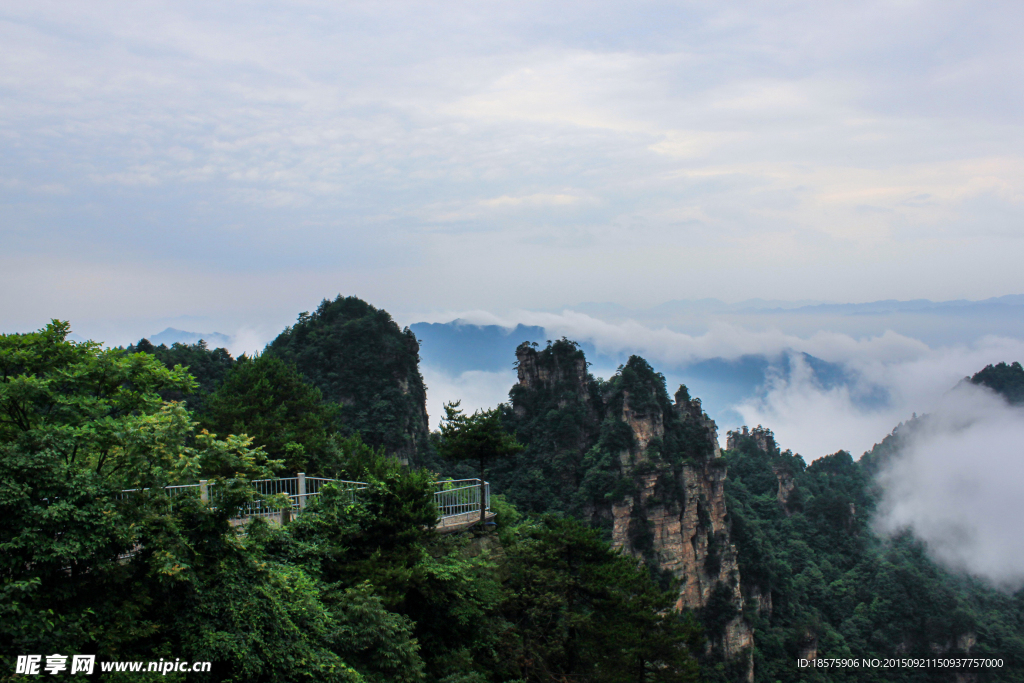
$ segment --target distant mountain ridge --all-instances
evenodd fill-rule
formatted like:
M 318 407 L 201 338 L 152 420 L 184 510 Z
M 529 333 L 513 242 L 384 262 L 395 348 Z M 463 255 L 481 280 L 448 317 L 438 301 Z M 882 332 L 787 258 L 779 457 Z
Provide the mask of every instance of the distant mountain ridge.
M 651 315 L 749 313 L 846 313 L 851 314 L 866 313 L 933 311 L 976 308 L 987 309 L 994 307 L 1024 307 L 1024 294 L 1011 294 L 979 300 L 964 299 L 937 301 L 926 299 L 903 300 L 889 299 L 858 303 L 842 303 L 814 300 L 768 300 L 756 298 L 730 303 L 714 298 L 670 300 L 652 307 L 635 309 L 620 304 L 605 302 L 586 302 L 564 308 L 600 317 L 606 316 Z
M 201 340 L 205 341 L 210 348 L 227 347 L 233 339 L 229 336 L 218 332 L 204 333 L 199 333 L 181 330 L 169 327 L 161 332 L 148 338 L 151 343 L 158 346 L 162 344 L 169 346 L 175 343 L 194 344 Z
M 517 346 L 524 341 L 543 343 L 547 339 L 544 327 L 519 325 L 512 329 L 494 325 L 479 326 L 457 319 L 448 323 L 415 323 L 409 328 L 421 342 L 420 354 L 424 364 L 441 368 L 456 375 L 473 370 L 495 371 L 512 367 Z
M 420 342 L 420 356 L 423 367 L 440 371 L 452 378 L 473 371 L 512 373 L 517 347 L 524 342 L 535 342 L 542 345 L 559 337 L 540 326 L 518 325 L 514 328 L 491 325 L 477 325 L 458 319 L 447 323 L 415 323 L 409 327 Z M 787 379 L 795 370 L 792 352 L 772 355 L 750 354 L 734 358 L 715 357 L 677 365 L 662 363 L 668 380 L 694 388 L 704 400 L 704 408 L 713 418 L 733 422 L 741 419 L 732 407 L 757 394 L 775 374 Z M 817 382 L 825 389 L 856 385 L 856 378 L 842 365 L 826 361 L 806 353 L 797 353 L 796 357 L 807 366 Z M 593 363 L 596 372 L 608 377 L 636 351 L 626 351 L 611 355 L 599 353 L 592 342 L 578 341 L 578 347 Z M 866 407 L 885 405 L 889 398 L 884 389 L 853 395 L 854 403 Z

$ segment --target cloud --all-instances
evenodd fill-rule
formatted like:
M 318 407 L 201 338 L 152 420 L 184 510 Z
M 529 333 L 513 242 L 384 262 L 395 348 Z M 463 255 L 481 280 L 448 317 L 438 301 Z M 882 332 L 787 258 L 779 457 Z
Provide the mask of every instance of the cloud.
M 698 296 L 803 298 L 811 281 L 819 298 L 983 296 L 1015 288 L 1024 159 L 1017 122 L 1021 94 L 1005 85 L 1022 72 L 1016 5 L 1001 3 L 978 8 L 950 2 L 845 6 L 805 2 L 786 6 L 651 3 L 642 10 L 620 3 L 434 4 L 409 13 L 400 4 L 311 2 L 225 12 L 191 0 L 170 4 L 97 2 L 85 10 L 19 0 L 7 3 L 0 25 L 2 87 L 0 195 L 5 211 L 5 255 L 67 257 L 85 268 L 115 260 L 151 265 L 171 259 L 208 272 L 252 273 L 271 264 L 296 274 L 329 267 L 340 280 L 358 261 L 366 288 L 453 307 L 554 307 L 591 299 L 656 303 L 669 291 Z M 955 264 L 965 275 L 946 277 Z
M 434 207 L 425 216 L 428 220 L 442 223 L 472 220 L 487 216 L 493 218 L 512 212 L 527 210 L 550 212 L 548 211 L 583 205 L 592 205 L 596 203 L 593 198 L 567 191 L 558 193 L 538 193 L 514 196 L 506 195 L 470 202 L 462 206 L 453 206 L 449 203 Z
M 552 339 L 564 336 L 578 342 L 592 344 L 600 356 L 622 360 L 631 353 L 644 357 L 659 371 L 686 382 L 698 396 L 707 379 L 686 380 L 686 367 L 712 358 L 734 361 L 751 356 L 765 357 L 772 363 L 763 385 L 734 403 L 708 402 L 706 407 L 713 415 L 739 416 L 745 424 L 771 427 L 783 448 L 790 448 L 810 460 L 844 449 L 857 457 L 914 414 L 929 412 L 952 386 L 991 363 L 1024 359 L 1024 340 L 990 335 L 958 343 L 930 346 L 921 340 L 889 330 L 872 336 L 823 331 L 803 336 L 776 329 L 750 329 L 741 325 L 711 321 L 705 333 L 691 335 L 664 327 L 655 329 L 632 320 L 608 321 L 574 311 L 557 312 L 516 311 L 503 316 L 484 311 L 466 311 L 456 314 L 437 313 L 432 318 L 439 321 L 457 317 L 469 323 L 513 327 L 517 324 L 541 326 Z M 843 376 L 824 383 L 804 360 L 803 353 L 834 364 Z M 460 386 L 468 388 L 474 377 L 465 376 Z M 490 395 L 496 402 L 505 398 L 495 389 Z M 723 422 L 720 431 L 740 426 Z
M 987 336 L 973 343 L 925 350 L 915 357 L 873 357 L 869 355 L 847 357 L 841 363 L 848 373 L 847 382 L 824 387 L 799 356 L 790 356 L 790 374 L 772 373 L 761 392 L 739 403 L 734 408 L 748 425 L 761 424 L 772 429 L 783 448 L 791 448 L 811 460 L 841 449 L 849 451 L 856 457 L 878 443 L 898 424 L 917 414 L 929 413 L 940 405 L 948 391 L 962 379 L 990 364 L 1024 358 L 1024 341 Z
M 508 401 L 508 392 L 517 380 L 514 371 L 500 372 L 468 371 L 455 375 L 436 368 L 422 366 L 421 370 L 427 390 L 427 410 L 431 429 L 437 429 L 444 414 L 443 405 L 448 402 L 461 401 L 461 408 L 467 412 L 493 408 L 500 403 Z
M 1019 492 L 1024 473 L 1024 409 L 1009 406 L 1002 398 L 985 389 L 964 383 L 946 395 L 931 413 L 905 435 L 903 446 L 877 478 L 884 491 L 875 525 L 878 531 L 891 535 L 907 528 L 927 544 L 928 553 L 948 567 L 984 577 L 1006 588 L 1016 589 L 1024 584 L 1024 536 L 1020 531 L 1020 521 L 1024 516 L 1024 496 Z
M 713 358 L 733 359 L 754 354 L 773 356 L 792 350 L 808 353 L 824 360 L 838 362 L 856 361 L 863 363 L 874 361 L 911 360 L 927 354 L 930 347 L 918 340 L 890 331 L 860 339 L 846 334 L 823 331 L 804 337 L 786 333 L 778 329 L 752 330 L 734 324 L 712 321 L 704 334 L 688 334 L 663 327 L 653 328 L 632 320 L 611 322 L 571 310 L 555 313 L 532 311 L 515 311 L 506 315 L 497 315 L 486 311 L 472 310 L 452 314 L 436 313 L 432 317 L 438 321 L 458 318 L 474 324 L 503 326 L 511 329 L 518 324 L 544 327 L 554 338 L 565 336 L 576 341 L 592 343 L 600 353 L 613 356 L 625 353 L 635 353 L 654 361 L 677 365 Z
M 243 327 L 235 332 L 232 336 L 228 348 L 232 355 L 236 358 L 243 354 L 251 356 L 262 352 L 269 341 L 276 337 L 276 333 L 268 335 L 265 331 L 253 328 Z
M 742 417 L 745 424 L 766 426 L 772 429 L 782 448 L 790 448 L 811 460 L 843 449 L 853 452 L 857 456 L 879 441 L 903 419 L 906 406 L 888 404 L 878 407 L 866 407 L 858 394 L 883 388 L 862 381 L 826 387 L 821 384 L 801 355 L 793 354 L 789 356 L 790 373 L 784 375 L 776 369 L 770 372 L 763 391 L 733 407 Z
M 491 199 L 481 201 L 480 204 L 483 206 L 496 208 L 510 206 L 549 206 L 570 205 L 582 201 L 581 197 L 570 194 L 534 194 L 532 195 L 520 196 L 514 197 L 505 195 Z

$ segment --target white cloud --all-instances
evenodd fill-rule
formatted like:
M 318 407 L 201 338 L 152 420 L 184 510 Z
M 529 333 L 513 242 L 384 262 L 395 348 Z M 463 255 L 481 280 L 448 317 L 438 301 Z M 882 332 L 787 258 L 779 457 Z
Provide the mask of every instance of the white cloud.
M 698 296 L 801 298 L 812 281 L 819 297 L 843 299 L 979 296 L 1005 293 L 1017 283 L 1011 254 L 1019 247 L 1024 154 L 1017 117 L 1019 94 L 1004 85 L 1020 75 L 1020 44 L 1012 30 L 1021 9 L 1005 2 L 967 9 L 960 3 L 837 6 L 803 3 L 780 7 L 655 4 L 640 12 L 630 5 L 549 3 L 431 5 L 411 11 L 401 5 L 313 2 L 296 7 L 268 6 L 225 12 L 200 3 L 93 3 L 87 11 L 49 2 L 10 2 L 0 23 L 0 77 L 6 92 L 0 117 L 6 222 L 21 235 L 4 253 L 62 255 L 94 263 L 113 258 L 149 263 L 170 256 L 210 270 L 244 271 L 289 257 L 292 272 L 301 273 L 357 246 L 383 267 L 370 269 L 363 281 L 449 306 L 559 306 L 590 298 L 655 302 L 672 286 Z M 388 271 L 397 244 L 413 243 L 423 268 Z M 438 229 L 438 222 L 472 222 L 473 239 Z M 238 249 L 237 223 L 259 234 Z M 957 281 L 944 276 L 953 261 L 966 272 Z
M 784 448 L 791 448 L 809 460 L 843 449 L 857 457 L 883 438 L 898 424 L 917 414 L 928 413 L 936 408 L 950 389 L 966 376 L 972 375 L 987 365 L 1024 358 L 1024 341 L 986 336 L 972 344 L 931 349 L 926 347 L 914 357 L 898 354 L 887 357 L 868 353 L 837 358 L 850 373 L 850 382 L 829 387 L 822 386 L 799 356 L 791 356 L 792 373 L 788 376 L 776 375 L 770 378 L 763 393 L 749 398 L 735 407 L 747 424 L 762 424 L 771 428 Z M 884 400 L 864 400 L 871 393 Z
M 431 429 L 437 429 L 444 414 L 443 405 L 450 402 L 461 401 L 461 408 L 468 413 L 481 409 L 489 409 L 508 401 L 508 392 L 516 381 L 515 372 L 499 372 L 467 371 L 455 376 L 438 369 L 425 366 L 421 370 L 427 390 L 427 409 Z
M 745 355 L 758 354 L 772 356 L 791 350 L 802 351 L 831 362 L 908 360 L 918 358 L 929 352 L 929 347 L 918 340 L 890 331 L 874 336 L 858 339 L 846 334 L 822 331 L 805 338 L 786 333 L 778 329 L 752 330 L 737 325 L 712 321 L 708 331 L 699 335 L 683 333 L 666 328 L 655 329 L 635 321 L 611 322 L 570 310 L 554 313 L 531 311 L 517 311 L 501 316 L 485 311 L 474 310 L 455 313 L 434 313 L 431 321 L 446 321 L 455 318 L 482 325 L 498 325 L 511 328 L 518 324 L 542 326 L 554 337 L 565 336 L 576 341 L 593 343 L 599 352 L 610 355 L 636 353 L 654 361 L 676 365 L 695 362 L 710 358 L 735 359 Z
M 502 316 L 483 311 L 467 311 L 457 314 L 437 314 L 430 319 L 443 322 L 456 317 L 475 324 L 513 327 L 517 324 L 542 326 L 551 338 L 565 336 L 574 341 L 592 343 L 599 353 L 613 358 L 636 353 L 649 361 L 655 369 L 670 374 L 692 363 L 714 358 L 732 360 L 751 355 L 773 358 L 775 365 L 762 389 L 733 405 L 715 406 L 718 411 L 730 409 L 740 414 L 747 425 L 761 424 L 773 430 L 783 448 L 790 448 L 810 460 L 844 449 L 858 457 L 913 414 L 931 411 L 946 392 L 964 377 L 973 374 L 988 364 L 1024 359 L 1024 340 L 989 335 L 960 343 L 931 347 L 920 340 L 890 331 L 860 338 L 844 333 L 820 331 L 805 337 L 775 329 L 753 330 L 734 324 L 712 323 L 704 334 L 687 334 L 665 328 L 653 329 L 635 321 L 611 322 L 573 311 L 558 313 L 518 311 Z M 838 365 L 846 375 L 842 380 L 823 385 L 804 361 L 801 352 Z M 504 386 L 488 375 L 494 403 L 503 400 L 514 378 Z M 478 378 L 466 374 L 459 385 L 467 389 Z M 783 357 L 788 357 L 789 373 L 780 371 Z M 720 431 L 737 426 L 722 424 Z
M 244 327 L 235 332 L 231 337 L 228 349 L 235 358 L 237 358 L 244 353 L 250 357 L 263 351 L 267 343 L 276 337 L 277 333 L 269 334 L 262 330 Z
M 511 196 L 505 195 L 491 199 L 479 201 L 480 205 L 487 207 L 525 206 L 555 206 L 576 204 L 584 199 L 580 196 L 569 194 L 539 194 L 519 196 Z
M 810 460 L 841 450 L 849 450 L 857 457 L 891 431 L 905 416 L 905 405 L 888 405 L 877 408 L 865 408 L 858 405 L 857 393 L 863 386 L 843 384 L 826 388 L 819 383 L 802 357 L 794 354 L 790 356 L 791 372 L 787 377 L 775 372 L 769 376 L 764 393 L 751 397 L 733 408 L 742 415 L 745 424 L 766 426 L 772 429 L 781 447 L 792 449 Z
M 948 393 L 917 429 L 910 431 L 906 444 L 878 478 L 884 492 L 875 526 L 882 533 L 895 533 L 908 528 L 927 545 L 929 554 L 953 569 L 979 575 L 1012 590 L 1024 585 L 1024 536 L 1020 532 L 1020 521 L 1024 516 L 1024 498 L 1020 494 L 1020 484 L 1024 479 L 1024 409 L 1008 406 L 1002 398 L 974 385 L 963 385 Z

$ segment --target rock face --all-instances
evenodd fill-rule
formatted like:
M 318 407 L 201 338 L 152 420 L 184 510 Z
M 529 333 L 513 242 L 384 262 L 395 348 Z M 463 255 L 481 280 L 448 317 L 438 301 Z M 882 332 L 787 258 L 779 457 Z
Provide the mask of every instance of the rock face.
M 570 403 L 580 406 L 584 412 L 584 426 L 593 427 L 598 421 L 595 396 L 596 383 L 587 371 L 587 363 L 582 351 L 565 341 L 560 341 L 540 353 L 530 344 L 521 344 L 516 353 L 517 386 L 522 394 L 547 395 L 559 409 L 565 409 Z M 523 416 L 527 409 L 522 402 L 514 402 L 516 414 Z M 582 434 L 589 436 L 592 430 L 583 429 Z
M 612 543 L 626 552 L 650 562 L 681 581 L 681 590 L 676 604 L 678 609 L 706 609 L 717 596 L 720 603 L 723 595 L 736 613 L 726 624 L 716 643 L 726 658 L 743 657 L 747 662 L 747 680 L 753 681 L 753 631 L 742 615 L 743 598 L 736 549 L 731 541 L 724 491 L 727 470 L 719 458 L 716 424 L 702 411 L 699 399 L 690 399 L 682 391 L 676 395 L 671 424 L 689 426 L 706 438 L 705 455 L 685 461 L 675 469 L 662 458 L 648 456 L 650 443 L 665 439 L 665 416 L 656 410 L 642 415 L 631 407 L 628 394 L 623 403 L 622 419 L 633 432 L 634 446 L 620 454 L 621 475 L 636 482 L 635 494 L 612 506 Z
M 740 440 L 748 437 L 752 439 L 759 449 L 767 453 L 771 453 L 777 450 L 778 448 L 772 431 L 759 425 L 751 430 L 745 424 L 740 430 L 727 432 L 727 449 L 732 450 L 738 447 Z
M 777 465 L 773 465 L 772 470 L 778 481 L 778 488 L 776 498 L 783 509 L 788 516 L 789 512 L 788 504 L 790 496 L 795 488 L 794 475 L 788 468 Z
M 579 492 L 586 474 L 585 455 L 598 439 L 604 408 L 597 381 L 588 373 L 585 356 L 576 344 L 567 340 L 558 340 L 543 349 L 537 349 L 535 344 L 523 343 L 515 350 L 518 381 L 509 392 L 511 409 L 505 412 L 506 425 L 527 448 L 525 452 L 493 463 L 489 471 L 493 490 L 502 492 L 523 512 L 557 512 L 579 514 Z
M 818 658 L 818 638 L 812 631 L 805 631 L 800 639 L 798 646 L 798 659 L 815 660 Z
M 517 351 L 519 383 L 512 389 L 511 425 L 529 448 L 516 466 L 520 471 L 540 468 L 571 490 L 564 509 L 609 530 L 612 544 L 658 571 L 679 580 L 678 609 L 695 609 L 718 629 L 708 634 L 714 655 L 745 662 L 746 680 L 753 680 L 753 631 L 742 615 L 743 599 L 736 549 L 732 541 L 724 493 L 727 472 L 718 443 L 716 424 L 703 412 L 699 398 L 691 398 L 684 386 L 676 392 L 674 403 L 667 396 L 664 378 L 639 357 L 632 357 L 610 381 L 598 383 L 587 373 L 585 358 L 577 346 L 564 340 L 539 351 L 524 343 Z

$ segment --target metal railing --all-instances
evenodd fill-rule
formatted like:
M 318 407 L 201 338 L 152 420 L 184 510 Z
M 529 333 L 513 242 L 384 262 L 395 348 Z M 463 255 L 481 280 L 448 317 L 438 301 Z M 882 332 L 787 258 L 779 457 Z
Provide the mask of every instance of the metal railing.
M 175 501 L 187 496 L 195 496 L 200 497 L 203 501 L 208 500 L 205 482 L 198 484 L 174 485 L 165 486 L 158 489 L 165 492 L 171 500 L 172 506 Z M 149 488 L 143 488 L 141 489 L 125 489 L 114 497 L 119 500 L 126 500 L 132 495 L 152 490 Z
M 463 479 L 461 480 L 445 480 L 436 482 L 435 503 L 438 509 L 439 519 L 463 515 L 474 512 L 479 513 L 481 501 L 481 479 Z M 490 510 L 490 499 L 489 482 L 484 481 L 482 486 L 485 510 Z
M 276 506 L 273 502 L 262 499 L 249 503 L 241 516 L 246 518 L 257 517 L 277 517 L 286 509 L 294 515 L 302 512 L 311 498 L 320 495 L 322 487 L 326 484 L 334 484 L 353 504 L 356 499 L 356 491 L 367 488 L 368 483 L 317 477 L 308 477 L 303 473 L 299 473 L 296 477 L 258 480 L 252 482 L 258 493 L 264 496 L 287 495 L 291 502 L 290 506 Z
M 352 504 L 356 502 L 357 492 L 368 487 L 368 483 L 309 476 L 299 472 L 295 477 L 255 480 L 250 483 L 261 497 L 244 505 L 239 511 L 236 521 L 241 523 L 255 517 L 278 521 L 286 521 L 285 510 L 290 517 L 299 514 L 305 509 L 309 500 L 320 494 L 324 485 L 333 483 Z M 490 497 L 489 482 L 482 482 L 478 479 L 435 481 L 436 490 L 434 496 L 440 523 L 455 517 L 467 516 L 480 511 L 482 487 L 485 510 L 490 510 Z M 202 479 L 198 484 L 174 485 L 163 488 L 171 500 L 171 504 L 185 496 L 198 496 L 203 502 L 214 503 L 218 497 L 215 484 Z M 121 492 L 118 499 L 126 499 L 132 494 L 148 489 L 129 489 Z M 282 496 L 286 496 L 291 503 L 282 505 Z

